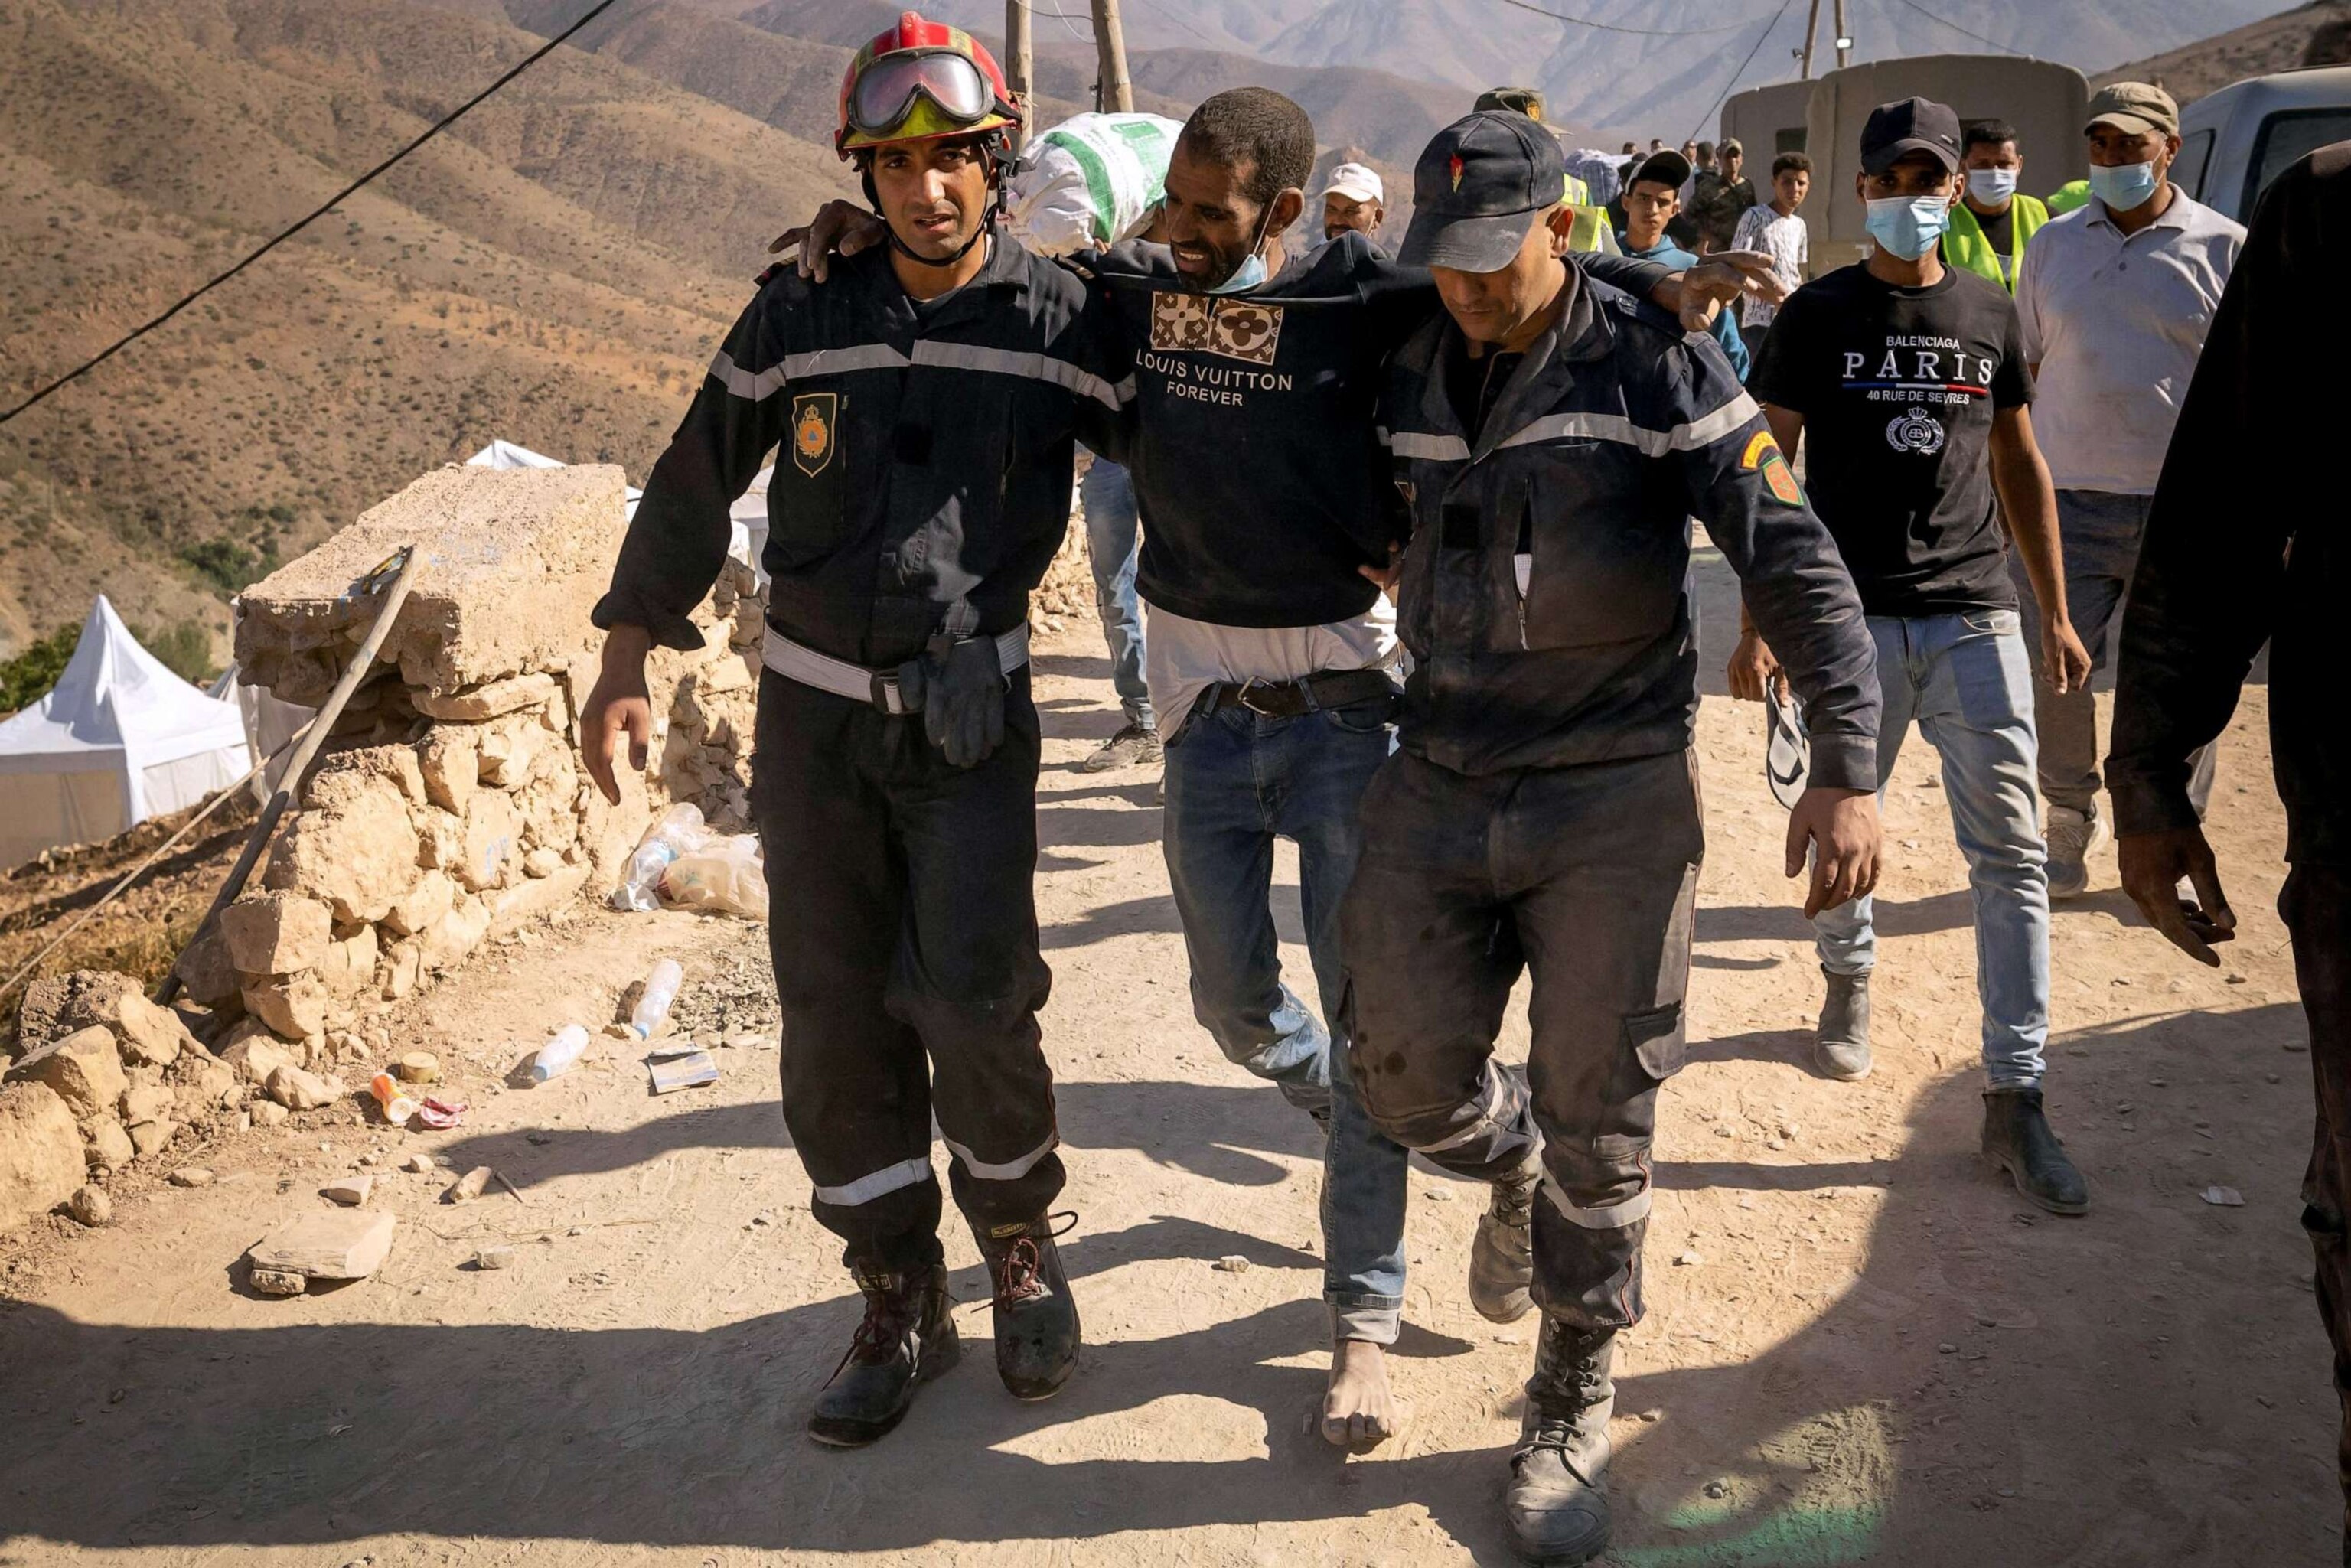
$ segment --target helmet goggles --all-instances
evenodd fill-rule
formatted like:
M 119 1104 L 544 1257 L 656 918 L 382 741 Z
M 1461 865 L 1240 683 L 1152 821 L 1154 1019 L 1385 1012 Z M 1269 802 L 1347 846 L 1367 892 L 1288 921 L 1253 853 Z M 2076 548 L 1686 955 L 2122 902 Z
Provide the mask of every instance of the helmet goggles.
M 994 86 L 968 56 L 952 48 L 897 51 L 878 58 L 860 74 L 849 99 L 847 118 L 851 130 L 868 137 L 880 137 L 901 127 L 914 112 L 918 99 L 927 98 L 939 113 L 956 125 L 971 125 L 989 117 L 998 106 Z

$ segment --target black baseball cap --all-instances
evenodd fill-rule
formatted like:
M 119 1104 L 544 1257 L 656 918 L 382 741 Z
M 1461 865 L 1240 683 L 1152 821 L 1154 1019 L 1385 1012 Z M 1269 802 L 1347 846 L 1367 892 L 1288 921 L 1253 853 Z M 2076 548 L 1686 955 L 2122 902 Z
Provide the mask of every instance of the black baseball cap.
M 1863 172 L 1872 175 L 1883 173 L 1909 152 L 1923 151 L 1933 154 L 1949 172 L 1958 170 L 1963 162 L 1960 123 L 1954 110 L 1945 104 L 1917 97 L 1878 106 L 1870 113 L 1860 138 Z
M 1625 183 L 1627 187 L 1635 183 L 1649 182 L 1663 183 L 1677 189 L 1689 180 L 1692 171 L 1689 161 L 1677 152 L 1667 150 L 1651 154 L 1642 161 Z
M 1510 265 L 1536 220 L 1562 202 L 1565 167 L 1557 139 L 1540 124 L 1514 111 L 1478 111 L 1441 130 L 1419 156 L 1415 172 L 1414 216 L 1397 256 L 1401 266 L 1440 267 L 1468 272 L 1496 272 Z

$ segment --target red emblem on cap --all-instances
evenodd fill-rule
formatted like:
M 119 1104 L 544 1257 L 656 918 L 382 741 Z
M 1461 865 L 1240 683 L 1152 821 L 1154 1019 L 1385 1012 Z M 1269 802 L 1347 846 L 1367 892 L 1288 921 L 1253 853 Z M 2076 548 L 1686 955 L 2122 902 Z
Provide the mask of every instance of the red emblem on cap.
M 1464 160 L 1458 153 L 1449 158 L 1449 172 L 1452 190 L 1458 191 L 1464 176 L 1465 169 Z

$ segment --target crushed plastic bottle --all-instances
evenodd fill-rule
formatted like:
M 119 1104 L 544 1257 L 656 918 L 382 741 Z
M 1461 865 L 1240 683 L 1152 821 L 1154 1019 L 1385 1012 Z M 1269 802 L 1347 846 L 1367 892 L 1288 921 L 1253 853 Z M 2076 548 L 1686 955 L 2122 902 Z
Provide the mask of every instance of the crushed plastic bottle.
M 677 996 L 683 978 L 682 967 L 675 960 L 664 958 L 655 964 L 645 983 L 644 989 L 632 1014 L 631 1026 L 642 1039 L 649 1039 L 653 1031 L 659 1027 Z
M 371 1080 L 370 1088 L 387 1122 L 394 1125 L 404 1125 L 420 1109 L 419 1103 L 406 1094 L 398 1082 L 390 1071 L 379 1071 Z
M 577 1065 L 589 1042 L 588 1031 L 581 1025 L 572 1024 L 565 1027 L 531 1058 L 530 1075 L 534 1082 L 544 1082 L 570 1070 Z
M 711 837 L 699 807 L 688 802 L 674 806 L 648 831 L 634 852 L 622 884 L 611 895 L 612 907 L 641 913 L 661 908 L 660 886 L 664 873 L 680 857 L 702 847 Z

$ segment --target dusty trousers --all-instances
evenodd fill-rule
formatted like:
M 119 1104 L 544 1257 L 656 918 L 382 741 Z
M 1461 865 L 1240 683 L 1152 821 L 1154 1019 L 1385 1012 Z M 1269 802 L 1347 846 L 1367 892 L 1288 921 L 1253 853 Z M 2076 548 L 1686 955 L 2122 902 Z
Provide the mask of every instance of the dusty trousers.
M 1533 1209 L 1534 1297 L 1543 1312 L 1583 1330 L 1628 1328 L 1642 1317 L 1641 1249 L 1651 1203 L 1650 1154 L 1658 1087 L 1685 1061 L 1684 1000 L 1703 835 L 1694 753 L 1682 751 L 1622 761 L 1468 776 L 1400 752 L 1374 778 L 1362 803 L 1364 854 L 1341 915 L 1346 1016 L 1356 1082 L 1370 1118 L 1393 1140 L 1463 1176 L 1489 1180 L 1510 1173 L 1541 1142 L 1544 1197 Z M 1510 991 L 1522 967 L 1531 973 L 1531 1048 L 1525 1082 L 1492 1060 Z
M 2315 863 L 2294 865 L 2280 897 L 2280 911 L 2291 932 L 2298 984 L 2308 1022 L 2316 1106 L 2313 1153 L 2304 1178 L 2303 1224 L 2314 1246 L 2316 1299 L 2334 1356 L 2334 1380 L 2344 1411 L 2338 1443 L 2339 1476 L 2346 1498 L 2345 1562 L 2351 1565 L 2351 867 Z
M 781 1089 L 785 1122 L 814 1186 L 813 1215 L 843 1240 L 849 1263 L 893 1270 L 938 1260 L 941 1197 L 930 1159 L 934 1114 L 950 1152 L 949 1177 L 958 1206 L 981 1227 L 1023 1222 L 1042 1214 L 1063 1184 L 1051 1081 L 1037 1020 L 1050 985 L 1040 950 L 1033 894 L 1040 734 L 1026 667 L 1011 674 L 1003 745 L 975 768 L 958 769 L 926 740 L 920 714 L 898 717 L 766 672 L 759 693 L 751 798 L 770 893 L 770 946 L 781 1010 Z

